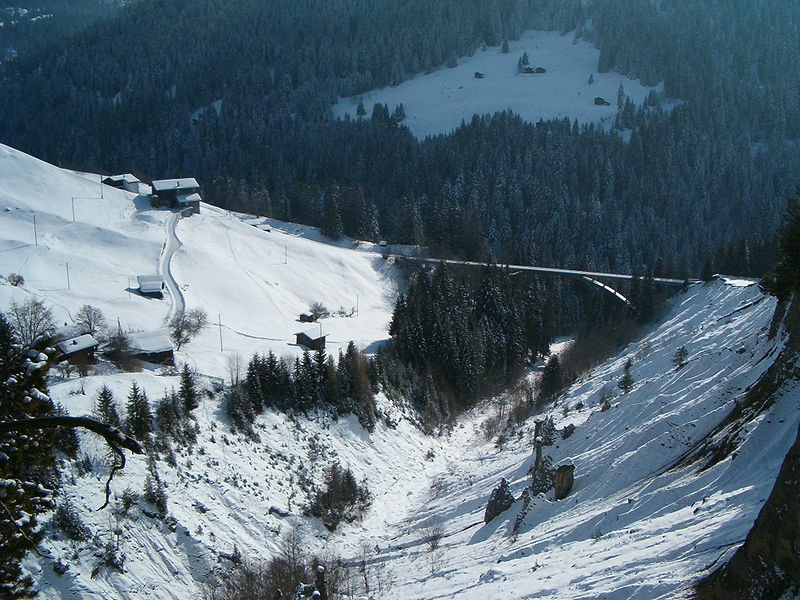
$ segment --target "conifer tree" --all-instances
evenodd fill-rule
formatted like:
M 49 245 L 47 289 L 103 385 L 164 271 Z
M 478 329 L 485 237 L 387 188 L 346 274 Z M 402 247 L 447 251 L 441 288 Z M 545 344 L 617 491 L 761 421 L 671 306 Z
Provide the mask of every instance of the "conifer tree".
M 145 445 L 149 443 L 152 430 L 152 424 L 153 418 L 146 393 L 140 389 L 137 383 L 133 381 L 128 397 L 128 402 L 126 408 L 126 420 L 125 424 L 126 430 L 130 435 Z
M 779 243 L 778 254 L 778 261 L 786 271 L 794 291 L 800 291 L 800 187 L 798 187 L 796 195 L 788 200 L 787 209 L 784 219 L 784 223 L 778 232 Z
M 199 403 L 198 393 L 196 389 L 193 375 L 187 363 L 184 363 L 180 377 L 180 386 L 178 395 L 182 403 L 185 414 L 189 414 L 198 407 Z
M 325 192 L 323 206 L 322 222 L 320 228 L 322 234 L 335 240 L 339 239 L 344 236 L 344 231 L 340 207 L 341 199 L 341 195 L 338 185 L 334 184 Z
M 688 357 L 688 349 L 684 346 L 680 346 L 676 351 L 673 356 L 672 363 L 675 367 L 675 371 L 680 370 L 684 365 L 685 367 Z
M 630 358 L 626 362 L 623 375 L 618 384 L 623 393 L 626 394 L 630 392 L 633 388 L 634 384 L 634 380 L 630 372 L 632 366 L 632 362 Z
M 94 413 L 97 419 L 114 427 L 119 428 L 121 424 L 115 401 L 111 389 L 106 385 L 104 385 L 98 393 L 95 403 Z
M 35 597 L 32 577 L 23 575 L 20 562 L 28 552 L 34 549 L 43 536 L 37 517 L 53 506 L 49 482 L 56 480 L 52 472 L 53 458 L 53 430 L 32 430 L 21 436 L 16 432 L 0 434 L 0 549 L 0 597 L 12 599 Z M 16 344 L 8 321 L 0 313 L 0 422 L 51 415 L 54 409 L 52 402 L 46 394 L 45 380 L 48 368 L 48 357 L 34 350 L 28 355 Z M 29 368 L 25 366 L 26 357 L 31 360 Z

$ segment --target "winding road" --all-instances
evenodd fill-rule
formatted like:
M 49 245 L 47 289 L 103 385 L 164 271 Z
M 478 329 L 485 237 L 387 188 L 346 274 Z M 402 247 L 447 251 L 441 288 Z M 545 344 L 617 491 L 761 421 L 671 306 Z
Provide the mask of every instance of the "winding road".
M 167 316 L 167 321 L 171 320 L 175 316 L 183 313 L 185 309 L 185 301 L 181 290 L 173 276 L 171 269 L 171 260 L 176 251 L 180 248 L 182 244 L 176 233 L 176 226 L 181 216 L 180 212 L 173 212 L 165 223 L 165 229 L 167 236 L 159 261 L 159 272 L 164 276 L 166 285 L 172 298 L 172 306 Z

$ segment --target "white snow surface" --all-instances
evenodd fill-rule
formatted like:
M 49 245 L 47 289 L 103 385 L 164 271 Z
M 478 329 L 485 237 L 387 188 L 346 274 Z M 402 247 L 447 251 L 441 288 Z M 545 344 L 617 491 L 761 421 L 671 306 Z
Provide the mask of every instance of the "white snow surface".
M 295 343 L 294 333 L 310 329 L 297 318 L 313 302 L 323 302 L 331 311 L 359 309 L 352 317 L 330 316 L 309 328 L 327 334 L 328 352 L 335 355 L 351 341 L 371 352 L 386 337 L 395 295 L 394 267 L 377 254 L 353 251 L 348 240 L 333 245 L 314 228 L 272 221 L 271 233 L 246 225 L 236 214 L 202 203 L 200 214 L 179 220 L 175 231 L 182 245 L 172 258 L 170 269 L 189 308 L 203 308 L 211 324 L 176 356 L 203 374 L 226 377 L 228 358 L 238 353 L 245 363 L 253 353 L 271 350 L 278 355 L 300 356 L 304 349 Z M 4 311 L 13 300 L 20 303 L 30 296 L 41 298 L 51 308 L 57 324 L 72 324 L 75 313 L 85 303 L 100 308 L 111 326 L 119 323 L 125 331 L 151 331 L 165 326 L 173 299 L 166 293 L 164 299 L 146 298 L 127 288 L 136 288 L 136 276 L 160 271 L 171 211 L 152 209 L 146 197 L 105 186 L 101 200 L 99 177 L 62 170 L 0 144 L 0 275 L 23 274 L 25 286 L 13 287 L 0 278 L 0 306 Z M 35 214 L 38 243 L 33 234 Z M 72 222 L 72 202 L 76 219 Z
M 446 598 L 649 599 L 686 597 L 689 584 L 741 544 L 767 496 L 798 428 L 800 393 L 796 382 L 785 385 L 770 408 L 749 425 L 730 456 L 704 470 L 705 461 L 680 461 L 720 422 L 777 356 L 784 338 L 767 339 L 775 302 L 746 280 L 696 284 L 672 300 L 661 323 L 578 382 L 543 416 L 553 416 L 558 428 L 574 423 L 574 435 L 543 450 L 556 464 L 569 457 L 575 465 L 575 485 L 564 501 L 537 496 L 513 533 L 521 501 L 486 525 L 482 518 L 490 492 L 504 476 L 519 498 L 531 463 L 532 415 L 522 427 L 506 431 L 502 449 L 481 428 L 503 398 L 491 399 L 459 418 L 452 430 L 439 436 L 423 436 L 405 410 L 378 396 L 381 419 L 370 434 L 352 416 L 335 421 L 323 414 L 289 416 L 269 410 L 255 421 L 259 443 L 231 432 L 220 396 L 205 393 L 195 414 L 199 432 L 196 446 L 176 449 L 174 465 L 157 460 L 175 528 L 144 514 L 145 506 L 134 506 L 126 517 L 118 511 L 123 490 L 143 491 L 147 460 L 133 455 L 113 483 L 112 507 L 98 512 L 109 469 L 105 442 L 90 433 L 80 436 L 91 470 L 83 474 L 68 463 L 62 494 L 75 505 L 94 536 L 85 542 L 70 541 L 51 529 L 37 554 L 31 553 L 24 563 L 45 599 L 199 598 L 208 575 L 235 546 L 252 559 L 267 560 L 278 552 L 282 533 L 295 526 L 309 551 L 356 558 L 366 546 L 392 586 L 383 596 L 402 600 Z M 271 221 L 271 234 L 246 224 L 236 216 L 204 204 L 200 214 L 178 221 L 181 245 L 171 267 L 189 306 L 222 315 L 225 351 L 219 352 L 219 332 L 211 327 L 177 355 L 197 368 L 202 389 L 211 390 L 226 373 L 229 353 L 249 354 L 269 348 L 296 353 L 291 334 L 302 328 L 292 320 L 314 300 L 349 307 L 360 294 L 359 317 L 326 319 L 324 327 L 334 345 L 355 337 L 363 346 L 384 338 L 393 292 L 390 269 L 379 255 L 325 243 L 315 229 Z M 170 311 L 170 298 L 150 300 L 126 292 L 129 278 L 158 266 L 169 212 L 152 210 L 134 195 L 107 187 L 103 199 L 76 200 L 76 223 L 71 218 L 71 197 L 92 198 L 98 193 L 97 176 L 77 176 L 0 145 L 0 273 L 22 272 L 26 284 L 16 289 L 0 279 L 0 304 L 39 296 L 66 322 L 82 303 L 94 304 L 127 329 L 157 330 Z M 374 500 L 363 519 L 329 532 L 303 512 L 313 482 L 320 483 L 326 466 L 336 460 L 367 481 Z M 121 409 L 134 380 L 154 402 L 180 382 L 172 373 L 147 367 L 139 373 L 110 373 L 78 379 L 52 373 L 49 394 L 73 415 L 90 414 L 99 388 L 108 384 Z M 122 572 L 101 566 L 100 547 L 114 541 L 126 559 Z M 627 358 L 632 359 L 633 391 L 622 396 L 617 385 Z M 680 345 L 688 349 L 688 364 L 676 372 L 671 359 Z M 435 551 L 426 540 L 440 523 L 445 533 Z M 35 211 L 40 245 L 33 245 L 32 216 Z M 611 393 L 611 409 L 601 413 L 601 396 Z M 52 569 L 59 559 L 69 568 L 62 576 Z M 291 513 L 285 518 L 268 512 L 272 505 Z M 65 262 L 70 263 L 71 291 L 66 288 Z
M 280 535 L 293 525 L 303 534 L 307 551 L 356 557 L 364 546 L 376 550 L 371 559 L 384 566 L 390 597 L 401 599 L 570 598 L 645 599 L 686 597 L 690 583 L 740 545 L 767 496 L 797 430 L 800 389 L 787 385 L 773 406 L 747 427 L 747 437 L 736 440 L 735 456 L 701 471 L 704 461 L 680 464 L 680 459 L 728 414 L 737 399 L 769 367 L 781 344 L 766 337 L 774 303 L 754 286 L 734 287 L 720 282 L 694 286 L 675 299 L 666 319 L 641 341 L 595 369 L 547 413 L 558 425 L 576 424 L 575 434 L 544 450 L 556 463 L 570 457 L 575 465 L 575 484 L 567 499 L 535 498 L 516 535 L 511 532 L 522 502 L 484 526 L 483 514 L 491 489 L 505 476 L 518 498 L 531 464 L 532 418 L 520 429 L 505 432 L 508 440 L 501 451 L 483 436 L 481 425 L 493 412 L 494 400 L 464 415 L 449 434 L 426 438 L 398 410 L 381 397 L 381 410 L 398 424 L 395 430 L 381 422 L 368 434 L 351 417 L 334 422 L 321 414 L 295 420 L 271 411 L 256 421 L 261 443 L 253 443 L 229 431 L 219 401 L 206 398 L 196 412 L 201 434 L 195 450 L 178 452 L 176 468 L 159 461 L 159 471 L 168 488 L 169 510 L 179 524 L 175 533 L 135 509 L 129 519 L 90 511 L 102 503 L 104 444 L 83 435 L 83 449 L 91 455 L 96 470 L 65 490 L 102 541 L 110 538 L 119 518 L 127 569 L 122 573 L 102 569 L 93 580 L 89 574 L 98 562 L 90 545 L 51 539 L 44 545 L 52 557 L 63 557 L 71 567 L 68 576 L 56 577 L 46 561 L 32 556 L 28 562 L 46 598 L 61 598 L 66 588 L 81 598 L 195 598 L 220 552 L 230 553 L 235 544 L 244 554 L 266 560 L 278 551 Z M 319 482 L 325 465 L 335 459 L 367 479 L 374 500 L 363 520 L 328 533 L 317 521 L 300 515 L 308 487 L 296 486 L 303 476 Z M 108 384 L 121 401 L 134 379 L 154 398 L 177 383 L 176 378 L 140 373 L 88 378 L 83 396 L 75 380 L 51 385 L 51 395 L 76 415 L 89 411 L 100 384 Z M 600 395 L 620 378 L 628 357 L 633 359 L 634 390 L 611 399 L 612 409 L 600 412 Z M 142 490 L 146 461 L 135 456 L 113 484 L 117 496 L 127 487 Z M 681 344 L 689 351 L 688 365 L 676 372 L 670 360 Z M 439 522 L 445 535 L 433 552 L 426 540 Z M 273 504 L 292 513 L 284 519 L 267 513 Z
M 403 122 L 416 138 L 446 134 L 457 128 L 462 121 L 469 122 L 474 115 L 491 114 L 508 109 L 530 122 L 560 118 L 576 119 L 581 123 L 612 124 L 617 112 L 617 94 L 620 83 L 636 105 L 640 105 L 653 88 L 615 72 L 597 73 L 600 51 L 591 44 L 575 37 L 575 33 L 560 34 L 556 32 L 528 31 L 517 41 L 509 41 L 509 54 L 502 54 L 500 47 L 489 47 L 459 60 L 457 67 L 440 69 L 428 74 L 420 74 L 395 86 L 370 91 L 364 94 L 339 99 L 332 109 L 334 117 L 356 119 L 357 104 L 362 100 L 369 119 L 375 103 L 387 104 L 391 113 L 398 104 L 403 104 L 407 117 Z M 517 62 L 527 50 L 531 68 L 544 67 L 546 74 L 518 74 Z M 596 106 L 593 100 L 599 96 L 609 102 L 610 106 Z M 475 78 L 476 71 L 484 74 L 484 79 Z M 587 83 L 592 74 L 593 84 Z

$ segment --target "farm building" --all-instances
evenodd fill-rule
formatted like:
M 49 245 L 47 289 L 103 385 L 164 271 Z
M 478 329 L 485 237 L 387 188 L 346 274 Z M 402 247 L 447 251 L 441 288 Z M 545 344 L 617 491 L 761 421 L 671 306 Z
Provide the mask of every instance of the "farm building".
M 131 333 L 127 335 L 129 344 L 129 348 L 131 356 L 138 359 L 153 363 L 170 365 L 174 365 L 173 345 L 166 333 L 160 330 L 154 331 Z
M 314 337 L 304 332 L 296 333 L 296 343 L 311 350 L 321 350 L 325 349 L 326 335 L 323 335 L 318 337 Z
M 123 174 L 121 175 L 115 175 L 109 176 L 103 179 L 102 184 L 121 189 L 138 194 L 140 181 L 138 178 L 131 174 Z
M 241 219 L 244 223 L 266 232 L 271 232 L 271 226 L 267 218 L 259 217 L 254 218 Z
M 154 207 L 189 208 L 199 213 L 199 205 L 201 198 L 199 193 L 200 189 L 199 185 L 194 178 L 182 178 L 178 179 L 173 179 L 157 180 L 152 182 L 153 194 L 151 197 L 151 203 Z
M 163 275 L 157 274 L 151 275 L 141 275 L 137 276 L 137 280 L 139 287 L 140 294 L 161 297 L 165 288 L 165 281 Z
M 199 214 L 200 210 L 200 203 L 202 199 L 199 193 L 194 193 L 186 195 L 177 195 L 177 205 L 185 212 L 184 216 L 189 216 L 192 214 Z
M 77 362 L 91 363 L 94 362 L 94 354 L 99 344 L 95 338 L 89 334 L 85 334 L 74 338 L 68 339 L 62 342 L 58 343 L 55 347 L 57 351 L 56 358 L 56 362 L 68 361 L 72 363 Z

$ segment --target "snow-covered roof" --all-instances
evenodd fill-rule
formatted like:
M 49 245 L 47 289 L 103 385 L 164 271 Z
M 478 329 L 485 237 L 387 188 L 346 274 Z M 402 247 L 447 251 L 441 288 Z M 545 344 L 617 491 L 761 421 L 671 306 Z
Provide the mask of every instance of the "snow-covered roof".
M 85 334 L 56 344 L 56 349 L 64 355 L 69 355 L 92 348 L 96 348 L 99 344 L 95 338 L 89 334 Z
M 128 333 L 129 348 L 135 352 L 154 353 L 168 352 L 173 350 L 173 345 L 166 333 L 162 330 Z
M 269 223 L 269 219 L 265 217 L 257 217 L 255 218 L 248 218 L 242 219 L 242 222 L 257 228 L 263 231 L 271 232 L 272 228 Z
M 185 195 L 177 195 L 177 202 L 180 204 L 189 204 L 194 202 L 198 202 L 202 201 L 200 194 L 195 192 L 191 194 Z
M 318 328 L 317 330 L 305 331 L 301 332 L 297 332 L 296 335 L 305 335 L 310 338 L 313 339 L 317 339 L 325 337 L 327 337 L 327 334 L 320 335 Z
M 175 190 L 182 190 L 186 189 L 199 188 L 198 182 L 193 178 L 180 178 L 178 179 L 173 179 L 157 180 L 152 182 L 153 189 L 156 193 L 164 191 Z
M 128 174 L 113 175 L 105 178 L 104 181 L 121 182 L 130 184 L 139 182 L 140 180 L 132 174 L 128 173 Z
M 244 223 L 256 227 L 263 224 L 268 223 L 268 219 L 265 217 L 254 217 L 252 218 L 243 218 L 242 221 Z
M 157 274 L 152 275 L 141 275 L 137 276 L 137 281 L 141 292 L 155 292 L 163 290 L 164 280 L 163 275 Z

